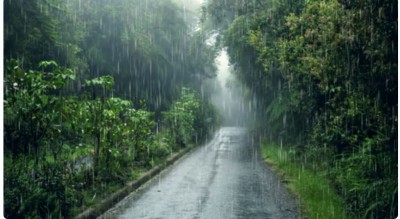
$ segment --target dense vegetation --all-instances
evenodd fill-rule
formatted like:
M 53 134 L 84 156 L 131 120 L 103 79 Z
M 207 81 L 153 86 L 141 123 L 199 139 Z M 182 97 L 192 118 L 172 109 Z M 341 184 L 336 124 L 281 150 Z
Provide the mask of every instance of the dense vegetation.
M 259 122 L 255 126 L 260 135 L 269 141 L 290 147 L 295 151 L 298 162 L 314 172 L 323 173 L 345 201 L 349 215 L 356 218 L 394 218 L 397 213 L 397 156 L 398 150 L 397 61 L 397 0 L 357 0 L 353 1 L 339 0 L 309 0 L 305 1 L 277 0 L 238 1 L 232 0 L 212 0 L 202 9 L 205 13 L 203 20 L 224 32 L 222 41 L 227 48 L 238 79 L 247 86 L 257 100 Z
M 212 49 L 205 47 L 203 32 L 193 32 L 190 27 L 194 24 L 186 24 L 180 9 L 169 1 L 154 0 L 150 1 L 132 0 L 118 0 L 117 2 L 109 0 L 91 1 L 34 0 L 34 1 L 4 1 L 5 13 L 4 35 L 5 43 L 5 59 L 19 59 L 23 67 L 37 69 L 37 63 L 44 60 L 55 60 L 59 65 L 71 68 L 78 73 L 78 80 L 70 85 L 70 91 L 79 92 L 81 80 L 107 75 L 112 75 L 115 79 L 114 95 L 134 101 L 136 107 L 140 105 L 140 100 L 145 99 L 148 107 L 153 111 L 165 110 L 180 93 L 178 88 L 182 85 L 199 86 L 199 78 L 210 76 L 214 74 L 213 60 L 214 56 Z
M 144 1 L 138 0 L 65 1 L 57 0 L 34 0 L 30 1 L 4 1 L 5 14 L 4 37 L 5 41 L 4 104 L 4 181 L 5 218 L 69 218 L 105 197 L 110 192 L 139 176 L 141 172 L 161 162 L 174 152 L 205 139 L 216 123 L 216 112 L 208 102 L 206 91 L 199 94 L 201 81 L 214 74 L 213 60 L 215 51 L 205 45 L 203 32 L 193 32 L 185 21 L 179 8 L 171 2 L 163 0 Z

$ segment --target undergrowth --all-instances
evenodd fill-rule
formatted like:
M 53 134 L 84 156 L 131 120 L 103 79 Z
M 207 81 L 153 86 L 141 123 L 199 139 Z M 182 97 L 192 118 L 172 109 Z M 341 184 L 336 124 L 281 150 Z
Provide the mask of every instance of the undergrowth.
M 302 210 L 305 218 L 318 219 L 323 219 L 350 218 L 346 213 L 343 199 L 338 195 L 335 192 L 332 186 L 327 179 L 326 172 L 320 171 L 316 172 L 308 169 L 300 161 L 296 160 L 296 154 L 294 149 L 281 147 L 276 145 L 266 144 L 262 144 L 262 154 L 263 158 L 267 163 L 271 164 L 275 171 L 283 178 L 283 182 L 286 182 L 289 189 L 299 198 Z

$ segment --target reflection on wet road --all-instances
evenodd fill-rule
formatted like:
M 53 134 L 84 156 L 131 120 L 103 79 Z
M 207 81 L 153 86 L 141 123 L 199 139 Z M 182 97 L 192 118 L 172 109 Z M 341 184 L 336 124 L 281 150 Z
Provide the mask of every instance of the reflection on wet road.
M 258 149 L 250 143 L 246 129 L 235 127 L 224 127 L 217 132 L 211 142 L 197 149 L 180 160 L 173 166 L 144 186 L 140 191 L 124 200 L 105 214 L 101 218 L 182 218 L 186 219 L 193 218 L 202 218 L 206 219 L 221 218 L 299 218 L 295 201 L 273 173 L 264 166 L 258 153 Z

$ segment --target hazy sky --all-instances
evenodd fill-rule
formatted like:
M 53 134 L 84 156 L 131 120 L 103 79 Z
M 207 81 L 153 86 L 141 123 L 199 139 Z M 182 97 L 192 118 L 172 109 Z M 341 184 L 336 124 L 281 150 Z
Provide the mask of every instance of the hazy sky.
M 205 0 L 172 0 L 175 2 L 179 4 L 181 4 L 186 7 L 185 8 L 194 12 L 198 12 L 200 11 L 200 7 Z
M 221 86 L 226 86 L 226 84 L 230 75 L 229 62 L 229 60 L 227 52 L 224 48 L 223 50 L 221 50 L 215 61 L 217 66 L 217 78 L 221 84 Z

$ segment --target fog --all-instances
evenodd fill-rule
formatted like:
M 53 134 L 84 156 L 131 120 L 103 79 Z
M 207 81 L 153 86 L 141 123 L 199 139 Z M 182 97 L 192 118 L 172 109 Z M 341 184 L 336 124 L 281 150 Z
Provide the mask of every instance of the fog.
M 202 5 L 206 1 L 202 0 L 173 0 L 173 2 L 177 3 L 179 5 L 184 8 L 184 9 L 189 10 L 196 13 L 200 13 L 200 9 Z
M 227 126 L 246 126 L 250 120 L 249 115 L 250 110 L 251 112 L 251 102 L 245 100 L 245 96 L 246 90 L 237 80 L 235 76 L 233 67 L 229 64 L 229 57 L 225 48 L 222 48 L 219 52 L 215 60 L 215 64 L 217 68 L 217 76 L 213 81 L 215 90 L 211 96 L 211 101 L 218 110 L 222 118 L 222 125 Z
M 213 105 L 217 108 L 222 120 L 222 125 L 229 126 L 243 126 L 248 125 L 249 117 L 251 109 L 251 102 L 247 101 L 245 97 L 246 90 L 241 83 L 237 81 L 234 72 L 233 66 L 230 65 L 229 61 L 229 57 L 225 48 L 220 48 L 215 58 L 214 64 L 216 68 L 216 77 L 204 81 L 202 85 L 202 89 L 210 98 Z M 195 31 L 199 30 L 198 22 L 201 15 L 201 7 L 205 2 L 205 0 L 172 0 L 185 10 L 186 20 L 189 25 L 195 25 L 194 29 Z M 205 42 L 210 47 L 218 48 L 217 39 L 220 36 L 219 32 L 214 30 L 208 33 L 208 37 Z M 194 18 L 193 22 L 187 18 L 190 13 Z

